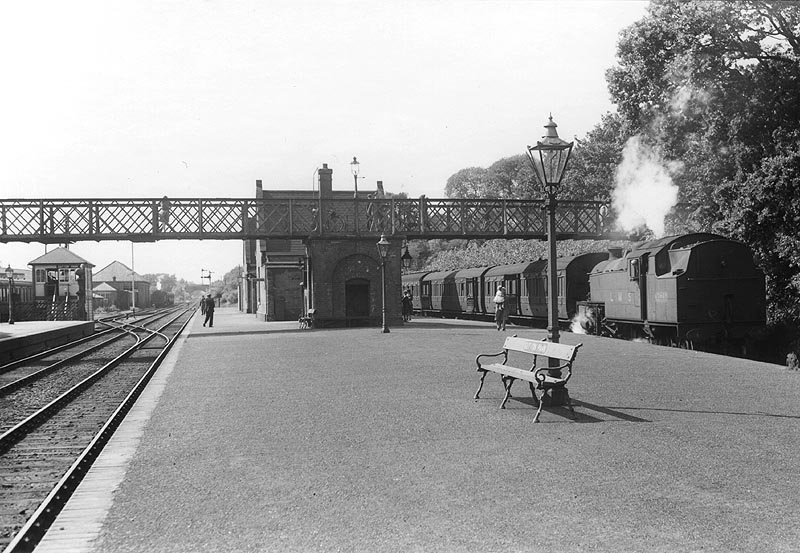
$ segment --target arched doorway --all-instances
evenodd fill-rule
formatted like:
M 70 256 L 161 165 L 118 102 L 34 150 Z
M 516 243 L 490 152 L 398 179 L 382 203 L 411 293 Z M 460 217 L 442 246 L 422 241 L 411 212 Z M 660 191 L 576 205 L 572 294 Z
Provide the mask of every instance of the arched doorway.
M 345 282 L 345 312 L 347 320 L 352 324 L 358 324 L 360 320 L 366 323 L 370 315 L 370 280 L 362 278 L 351 278 Z

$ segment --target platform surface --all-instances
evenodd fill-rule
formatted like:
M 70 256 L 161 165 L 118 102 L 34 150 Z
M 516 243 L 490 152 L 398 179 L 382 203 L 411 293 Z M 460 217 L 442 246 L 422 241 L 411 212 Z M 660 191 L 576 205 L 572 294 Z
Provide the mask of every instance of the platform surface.
M 696 352 L 564 333 L 562 343 L 582 342 L 569 388 L 579 417 L 573 422 L 565 409 L 545 408 L 539 424 L 531 423 L 535 412 L 527 386 L 518 381 L 506 410 L 498 409 L 504 391 L 498 379 L 489 374 L 480 400 L 472 400 L 479 380 L 474 361 L 476 353 L 499 351 L 506 334 L 542 339 L 545 331 L 515 327 L 502 334 L 490 323 L 418 319 L 385 335 L 377 328 L 297 331 L 296 323 L 263 323 L 237 312 L 219 309 L 213 329 L 203 328 L 198 315 L 191 324 L 191 334 L 181 341 L 36 552 L 306 552 L 310 551 L 573 552 L 797 552 L 800 541 L 797 499 L 800 495 L 800 373 L 778 366 Z
M 4 323 L 0 324 L 0 365 L 75 339 L 92 334 L 94 330 L 94 321 L 18 321 L 13 324 Z

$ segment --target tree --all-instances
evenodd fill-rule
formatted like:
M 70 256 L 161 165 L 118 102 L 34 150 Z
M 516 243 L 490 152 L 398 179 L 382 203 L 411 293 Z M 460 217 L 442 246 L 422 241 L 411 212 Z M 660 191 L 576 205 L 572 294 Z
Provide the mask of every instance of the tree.
M 798 96 L 800 46 L 800 7 L 797 3 L 754 1 L 741 2 L 656 0 L 650 4 L 648 15 L 622 33 L 618 49 L 619 65 L 607 72 L 611 95 L 630 134 L 641 134 L 668 159 L 682 160 L 685 169 L 678 179 L 682 200 L 708 206 L 698 215 L 708 223 L 718 220 L 723 211 L 714 203 L 716 187 L 728 180 L 742 182 L 744 175 L 757 167 L 761 159 L 773 154 L 772 131 L 782 127 L 798 128 L 800 124 L 800 103 Z
M 449 198 L 473 198 L 486 197 L 487 191 L 491 189 L 491 181 L 487 170 L 479 167 L 470 167 L 459 171 L 448 178 L 445 188 L 445 195 Z
M 769 308 L 772 320 L 778 322 L 795 322 L 800 320 L 800 135 L 791 143 L 782 142 L 785 151 L 772 157 L 764 159 L 757 170 L 749 174 L 743 185 L 749 189 L 749 193 L 740 195 L 733 200 L 733 207 L 726 222 L 728 229 L 753 247 L 761 265 L 768 276 L 767 285 Z

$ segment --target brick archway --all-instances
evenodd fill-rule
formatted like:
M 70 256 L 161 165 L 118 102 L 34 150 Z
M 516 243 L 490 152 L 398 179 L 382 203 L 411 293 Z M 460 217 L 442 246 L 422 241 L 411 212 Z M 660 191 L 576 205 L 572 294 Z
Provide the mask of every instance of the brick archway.
M 379 316 L 380 296 L 380 265 L 373 257 L 360 253 L 354 253 L 339 260 L 331 273 L 331 277 L 333 317 L 353 321 L 360 320 L 366 324 L 369 320 Z

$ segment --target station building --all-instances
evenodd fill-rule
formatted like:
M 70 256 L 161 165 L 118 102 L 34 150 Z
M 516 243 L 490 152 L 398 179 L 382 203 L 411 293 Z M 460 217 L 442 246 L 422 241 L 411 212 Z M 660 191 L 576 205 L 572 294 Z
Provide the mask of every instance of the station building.
M 315 233 L 302 240 L 284 240 L 266 239 L 245 241 L 243 248 L 243 274 L 240 283 L 240 309 L 264 321 L 289 321 L 313 311 L 315 326 L 381 326 L 383 301 L 381 271 L 382 261 L 376 246 L 379 236 L 331 236 L 324 233 Z M 332 190 L 332 170 L 325 164 L 318 170 L 319 186 L 317 191 L 265 191 L 260 180 L 256 181 L 256 198 L 274 197 L 294 201 L 314 202 L 329 199 L 353 199 L 353 190 L 337 191 Z M 388 325 L 401 325 L 401 262 L 399 252 L 404 236 L 387 237 L 392 243 L 392 253 L 386 260 L 386 316 Z M 380 181 L 375 191 L 359 191 L 359 198 L 367 202 L 376 194 L 383 194 Z
M 150 307 L 151 303 L 150 290 L 150 282 L 124 264 L 118 261 L 114 261 L 94 274 L 93 280 L 94 284 L 93 293 L 104 298 L 108 306 L 113 305 L 120 309 L 126 310 L 131 308 L 131 290 L 135 290 L 135 307 L 140 308 Z

